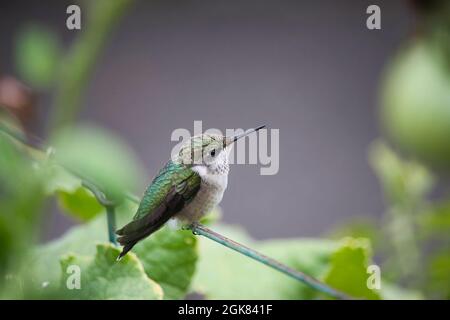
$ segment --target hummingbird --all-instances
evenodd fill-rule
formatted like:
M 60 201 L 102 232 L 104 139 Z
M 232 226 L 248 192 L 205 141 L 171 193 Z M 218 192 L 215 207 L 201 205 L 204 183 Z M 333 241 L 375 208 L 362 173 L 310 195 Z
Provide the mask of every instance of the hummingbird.
M 182 145 L 179 151 L 158 173 L 146 190 L 132 221 L 115 232 L 118 236 L 117 241 L 124 247 L 118 258 L 119 260 L 125 255 L 140 241 L 146 238 L 159 229 L 171 219 L 175 219 L 184 224 L 196 223 L 205 215 L 221 202 L 223 195 L 228 183 L 229 163 L 228 159 L 231 145 L 238 140 L 265 127 L 265 125 L 250 129 L 241 134 L 229 137 L 215 134 L 203 134 L 191 137 L 186 143 Z

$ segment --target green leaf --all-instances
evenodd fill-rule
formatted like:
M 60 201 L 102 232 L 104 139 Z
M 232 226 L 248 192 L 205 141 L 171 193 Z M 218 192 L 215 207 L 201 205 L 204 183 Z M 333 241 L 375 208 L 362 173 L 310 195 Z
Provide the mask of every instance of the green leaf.
M 101 243 L 109 241 L 108 240 L 106 212 L 102 211 L 101 215 L 85 224 L 73 227 L 59 238 L 39 246 L 35 248 L 33 253 L 29 258 L 29 265 L 33 267 L 33 271 L 34 283 L 39 286 L 45 283 L 46 287 L 50 287 L 54 288 L 59 285 L 60 271 L 59 261 L 61 257 L 69 252 L 81 255 L 95 255 L 95 243 L 99 242 Z M 133 203 L 126 201 L 116 208 L 118 225 L 123 224 L 130 219 L 135 211 L 137 206 Z
M 103 208 L 98 202 L 93 193 L 82 186 L 82 181 L 68 172 L 63 168 L 55 164 L 49 164 L 47 169 L 48 175 L 46 186 L 46 190 L 47 194 L 56 196 L 59 207 L 62 209 L 62 212 L 66 213 L 79 221 L 85 222 L 92 219 L 102 212 Z
M 176 231 L 164 226 L 164 228 L 152 235 L 152 236 L 137 244 L 133 250 L 142 262 L 145 270 L 148 275 L 162 286 L 165 299 L 179 299 L 184 297 L 188 290 L 194 273 L 197 260 L 197 244 L 196 237 L 189 231 Z
M 94 183 L 111 198 L 123 199 L 123 190 L 134 190 L 142 174 L 141 167 L 133 152 L 124 141 L 111 132 L 91 125 L 78 125 L 80 126 L 64 129 L 54 136 L 57 136 L 53 144 L 55 147 L 55 160 L 90 182 Z
M 356 239 L 350 238 L 346 238 L 342 243 L 339 249 L 334 252 L 331 258 L 331 266 L 325 277 L 325 282 L 332 287 L 346 293 L 352 297 L 370 299 L 379 299 L 380 297 L 378 293 L 368 288 L 367 283 L 368 276 L 367 269 L 371 255 L 370 242 L 366 239 L 362 238 Z
M 95 197 L 93 197 L 91 193 L 84 188 L 80 187 L 71 193 L 63 191 L 58 192 L 58 202 L 59 206 L 65 210 L 82 221 L 89 221 L 100 213 L 103 209 L 102 205 L 100 205 Z
M 28 265 L 33 267 L 33 281 L 38 287 L 45 283 L 47 288 L 54 288 L 59 286 L 60 272 L 60 266 L 59 261 L 61 257 L 69 252 L 81 255 L 95 255 L 95 243 L 102 243 L 108 241 L 107 223 L 106 214 L 103 210 L 101 215 L 87 223 L 73 227 L 59 238 L 39 246 L 35 248 L 29 259 Z M 126 201 L 116 208 L 118 225 L 124 224 L 131 218 L 137 207 L 136 204 Z
M 197 243 L 195 237 L 187 231 L 173 231 L 167 228 L 163 228 L 137 245 L 133 250 L 141 261 L 148 276 L 159 283 L 165 291 L 165 299 L 178 299 L 184 297 L 190 284 L 195 268 L 197 257 Z M 29 264 L 34 267 L 34 282 L 39 286 L 45 282 L 49 288 L 58 285 L 60 273 L 59 264 L 59 258 L 68 252 L 81 255 L 93 255 L 95 251 L 95 242 L 108 242 L 106 217 L 102 215 L 87 223 L 73 228 L 60 238 L 38 248 Z M 136 209 L 136 204 L 126 201 L 117 208 L 118 227 L 129 222 Z
M 200 257 L 193 285 L 193 290 L 211 299 L 311 299 L 317 296 L 317 292 L 303 284 L 277 271 L 272 269 L 206 238 L 200 238 Z M 242 229 L 221 224 L 216 224 L 212 229 L 232 239 L 259 251 L 293 268 L 304 272 L 310 275 L 318 277 L 325 272 L 328 266 L 330 256 L 336 247 L 334 242 L 325 240 L 305 239 L 274 240 L 268 241 L 256 241 L 250 238 Z
M 39 88 L 47 87 L 54 81 L 58 65 L 61 55 L 60 45 L 57 37 L 55 33 L 40 25 L 35 24 L 24 27 L 17 36 L 16 47 L 16 63 L 18 71 L 21 77 L 32 86 Z
M 57 239 L 36 248 L 30 258 L 29 265 L 33 267 L 33 281 L 37 287 L 44 284 L 49 288 L 55 288 L 59 287 L 60 273 L 61 275 L 59 261 L 61 257 L 69 252 L 76 254 L 89 256 L 95 254 L 95 243 L 108 241 L 106 218 L 101 216 L 86 224 L 78 226 L 72 228 L 61 237 Z
M 120 261 L 115 261 L 121 249 L 108 244 L 98 244 L 95 257 L 85 257 L 71 254 L 61 259 L 61 267 L 63 276 L 62 281 L 62 287 L 70 282 L 72 275 L 67 273 L 68 267 L 74 265 L 80 267 L 80 289 L 67 289 L 75 298 L 90 299 L 162 299 L 163 293 L 161 287 L 147 276 L 141 263 L 137 257 L 133 254 L 129 254 Z

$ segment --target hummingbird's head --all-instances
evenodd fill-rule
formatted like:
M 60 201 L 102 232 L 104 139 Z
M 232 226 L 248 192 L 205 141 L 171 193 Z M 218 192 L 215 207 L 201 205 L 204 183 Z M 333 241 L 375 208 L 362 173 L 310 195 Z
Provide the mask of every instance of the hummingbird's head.
M 188 166 L 205 166 L 210 170 L 215 171 L 223 165 L 228 165 L 228 158 L 230 147 L 237 140 L 251 133 L 259 130 L 266 126 L 261 126 L 254 129 L 250 129 L 239 135 L 229 137 L 215 134 L 205 134 L 194 136 L 182 146 L 178 154 L 178 161 Z

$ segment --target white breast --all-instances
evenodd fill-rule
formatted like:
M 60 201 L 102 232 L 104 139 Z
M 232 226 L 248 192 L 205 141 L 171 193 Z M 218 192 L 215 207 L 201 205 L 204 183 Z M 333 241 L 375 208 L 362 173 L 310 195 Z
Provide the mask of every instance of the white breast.
M 202 217 L 213 209 L 221 201 L 228 182 L 228 170 L 222 174 L 209 174 L 204 166 L 197 166 L 191 169 L 195 171 L 201 176 L 201 184 L 200 189 L 194 198 L 176 217 L 189 223 L 198 221 Z

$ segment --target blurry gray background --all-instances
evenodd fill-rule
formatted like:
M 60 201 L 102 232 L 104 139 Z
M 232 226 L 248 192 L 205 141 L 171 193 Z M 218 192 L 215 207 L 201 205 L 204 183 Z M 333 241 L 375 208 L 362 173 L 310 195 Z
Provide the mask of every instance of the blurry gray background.
M 377 111 L 378 84 L 384 64 L 411 29 L 413 14 L 406 1 L 234 1 L 139 1 L 117 28 L 99 62 L 89 88 L 81 118 L 98 123 L 118 133 L 130 143 L 146 167 L 148 182 L 167 159 L 175 143 L 170 141 L 171 132 L 178 127 L 193 130 L 193 120 L 203 120 L 203 128 L 249 128 L 263 123 L 280 130 L 280 170 L 276 176 L 260 176 L 258 166 L 233 165 L 228 187 L 222 203 L 224 221 L 244 226 L 256 238 L 316 236 L 351 217 L 372 215 L 377 217 L 383 209 L 383 200 L 376 179 L 367 163 L 367 147 L 378 136 Z M 0 48 L 0 71 L 15 75 L 13 59 L 14 33 L 20 25 L 31 20 L 45 23 L 59 32 L 68 45 L 77 31 L 65 30 L 65 8 L 71 1 L 3 1 L 0 5 L 0 37 L 5 47 Z M 373 31 L 366 29 L 366 9 L 369 4 L 380 5 L 382 29 Z M 42 135 L 50 105 L 48 96 L 43 93 L 39 105 L 40 125 L 34 130 Z M 71 222 L 63 216 L 55 215 L 49 227 L 49 236 L 59 235 Z M 137 191 L 142 193 L 144 185 Z

